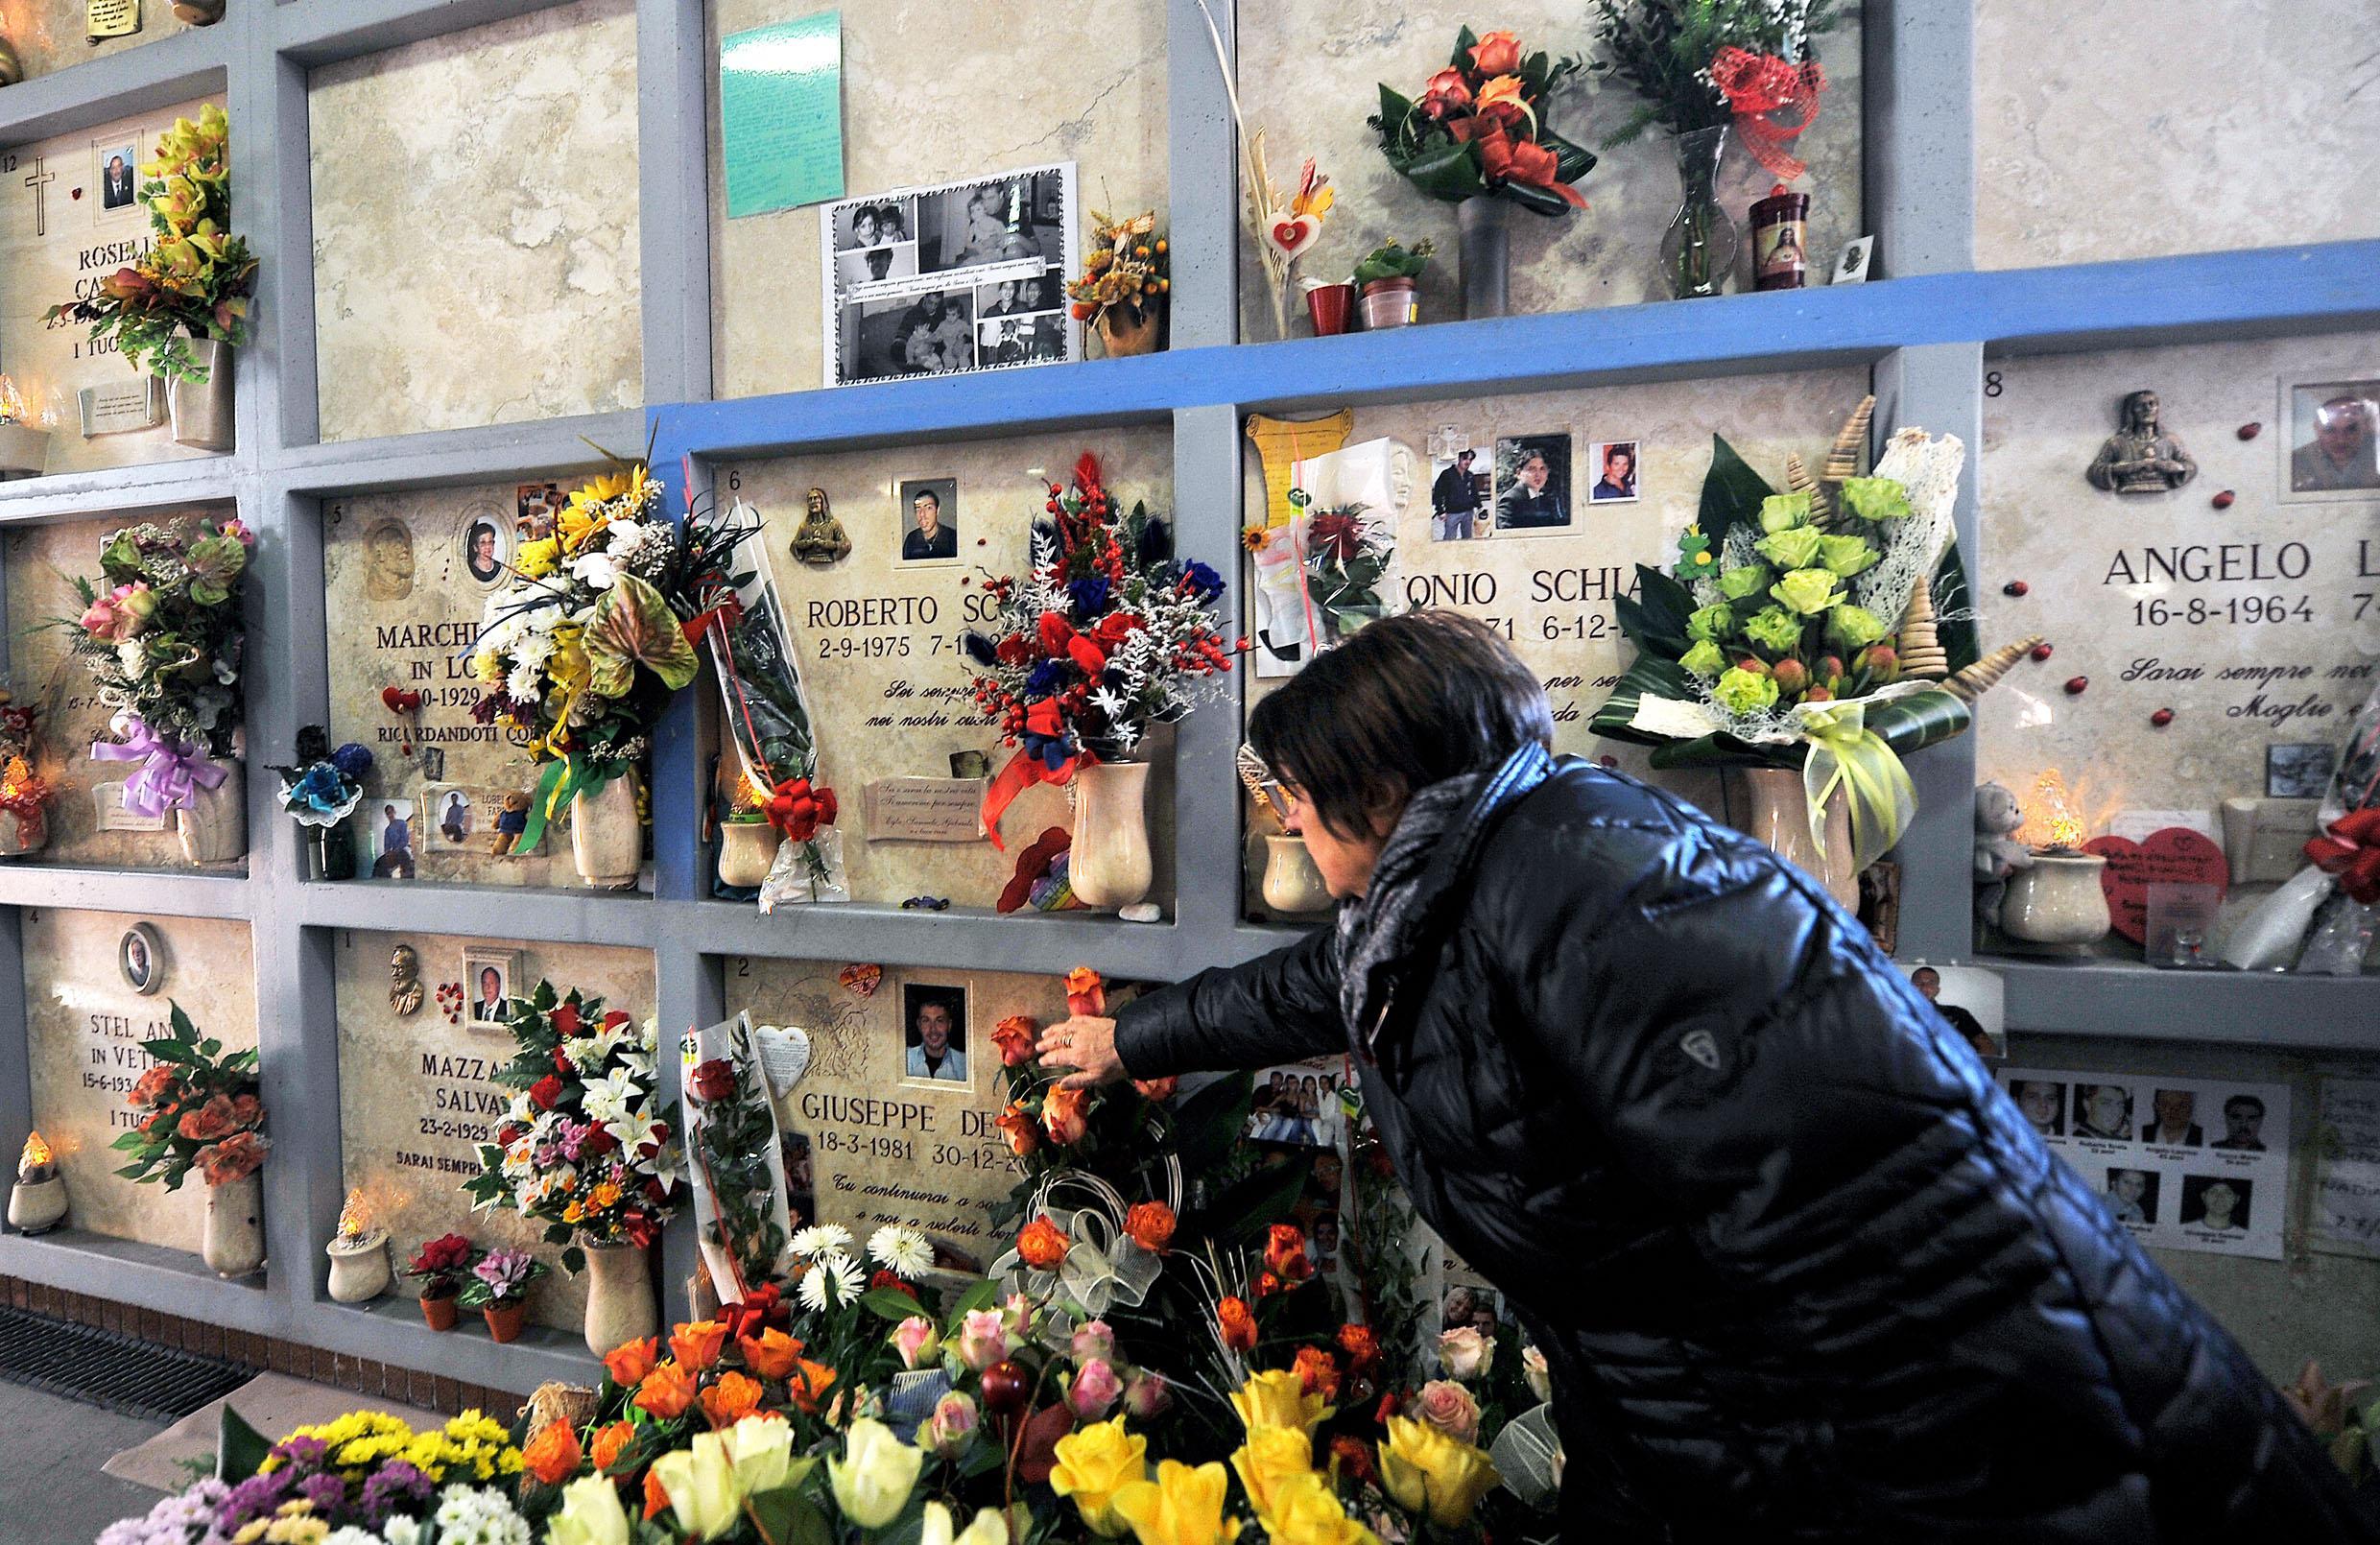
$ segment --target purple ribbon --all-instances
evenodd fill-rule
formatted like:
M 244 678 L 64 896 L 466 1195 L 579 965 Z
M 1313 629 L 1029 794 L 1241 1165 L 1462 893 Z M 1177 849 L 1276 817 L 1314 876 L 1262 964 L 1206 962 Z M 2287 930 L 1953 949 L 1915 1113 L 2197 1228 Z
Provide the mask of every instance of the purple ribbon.
M 168 810 L 193 808 L 199 790 L 212 790 L 224 782 L 228 772 L 203 755 L 198 744 L 160 738 L 136 715 L 123 715 L 110 728 L 125 737 L 120 743 L 93 743 L 89 753 L 95 762 L 141 761 L 143 765 L 126 781 L 123 802 L 126 811 L 146 819 L 161 818 Z

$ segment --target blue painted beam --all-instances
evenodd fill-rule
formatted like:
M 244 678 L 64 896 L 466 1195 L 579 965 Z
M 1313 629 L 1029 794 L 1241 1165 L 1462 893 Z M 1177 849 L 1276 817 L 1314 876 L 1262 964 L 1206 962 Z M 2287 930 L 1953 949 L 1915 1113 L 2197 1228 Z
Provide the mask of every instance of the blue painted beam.
M 1156 421 L 1178 409 L 1226 405 L 1253 412 L 1382 400 L 1413 401 L 1872 361 L 1900 346 L 1980 342 L 1995 351 L 2035 351 L 2348 329 L 2380 321 L 2380 241 L 2361 241 L 2056 268 L 1920 275 L 1850 286 L 1583 310 L 1215 349 L 1182 349 L 1142 357 L 654 408 L 661 459 L 690 450 L 709 460 L 1029 432 L 1039 426 Z

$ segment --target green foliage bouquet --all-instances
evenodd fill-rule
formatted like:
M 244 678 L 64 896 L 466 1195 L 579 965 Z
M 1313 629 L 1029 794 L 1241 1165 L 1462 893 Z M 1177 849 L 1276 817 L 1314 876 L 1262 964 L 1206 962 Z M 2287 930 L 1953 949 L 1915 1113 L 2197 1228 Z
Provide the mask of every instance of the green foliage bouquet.
M 1578 59 L 1525 52 L 1513 32 L 1494 30 L 1481 36 L 1465 26 L 1459 34 L 1448 66 L 1430 78 L 1418 98 L 1409 98 L 1382 83 L 1379 113 L 1368 120 L 1390 165 L 1420 193 L 1441 202 L 1458 203 L 1479 197 L 1499 197 L 1548 217 L 1585 207 L 1574 185 L 1595 165 L 1595 154 L 1554 132 L 1547 119 L 1547 97 L 1582 68 Z

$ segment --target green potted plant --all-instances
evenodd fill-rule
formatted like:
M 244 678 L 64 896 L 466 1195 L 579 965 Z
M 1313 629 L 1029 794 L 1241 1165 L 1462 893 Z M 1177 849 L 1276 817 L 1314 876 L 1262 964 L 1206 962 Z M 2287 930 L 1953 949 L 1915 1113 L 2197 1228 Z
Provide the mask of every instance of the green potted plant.
M 491 1338 L 500 1344 L 516 1340 L 523 1326 L 526 1295 L 532 1283 L 548 1273 L 549 1268 L 523 1249 L 497 1249 L 481 1258 L 471 1269 L 458 1298 L 459 1307 L 481 1309 Z
M 135 261 L 102 279 L 92 296 L 49 308 L 44 320 L 87 322 L 94 344 L 111 340 L 129 363 L 167 380 L 175 441 L 210 450 L 229 450 L 233 444 L 231 347 L 248 344 L 252 329 L 250 310 L 258 264 L 244 238 L 228 232 L 230 214 L 227 121 L 220 106 L 204 106 L 197 122 L 180 118 L 158 141 L 156 158 L 143 165 L 139 201 L 150 216 L 151 244 Z
M 1409 249 L 1394 241 L 1379 246 L 1356 266 L 1352 277 L 1358 289 L 1365 329 L 1369 330 L 1406 325 L 1416 320 L 1417 309 L 1415 295 L 1419 275 L 1426 269 L 1435 250 L 1433 241 L 1425 238 Z

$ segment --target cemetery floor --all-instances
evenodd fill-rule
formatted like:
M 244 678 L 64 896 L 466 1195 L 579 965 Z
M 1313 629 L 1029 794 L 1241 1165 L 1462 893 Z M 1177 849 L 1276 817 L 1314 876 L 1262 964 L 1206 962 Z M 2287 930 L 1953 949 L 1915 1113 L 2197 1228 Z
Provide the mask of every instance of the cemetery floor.
M 102 1529 L 118 1518 L 146 1513 L 161 1493 L 102 1473 L 111 1456 L 155 1436 L 165 1424 L 133 1418 L 14 1384 L 0 1382 L 0 1545 L 88 1545 Z

